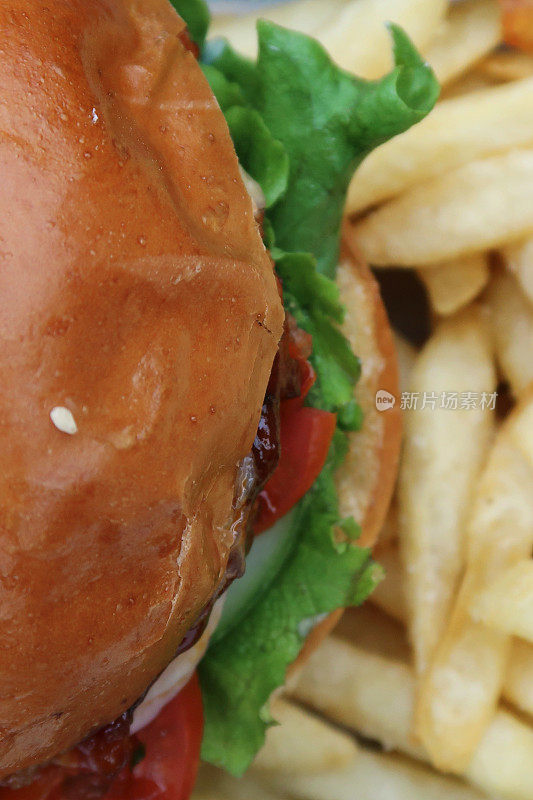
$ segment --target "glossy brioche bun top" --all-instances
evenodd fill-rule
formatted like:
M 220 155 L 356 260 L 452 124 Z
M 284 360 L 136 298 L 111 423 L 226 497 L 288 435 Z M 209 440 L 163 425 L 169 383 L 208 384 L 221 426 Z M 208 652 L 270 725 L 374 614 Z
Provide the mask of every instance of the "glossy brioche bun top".
M 165 666 L 223 577 L 233 536 L 233 499 L 239 462 L 251 448 L 284 317 L 270 261 L 260 239 L 225 121 L 195 60 L 179 38 L 185 25 L 165 0 L 49 0 L 41 4 L 10 0 L 0 5 L 0 175 L 0 713 L 0 777 L 48 759 L 129 708 Z M 60 409 L 54 426 L 49 412 Z

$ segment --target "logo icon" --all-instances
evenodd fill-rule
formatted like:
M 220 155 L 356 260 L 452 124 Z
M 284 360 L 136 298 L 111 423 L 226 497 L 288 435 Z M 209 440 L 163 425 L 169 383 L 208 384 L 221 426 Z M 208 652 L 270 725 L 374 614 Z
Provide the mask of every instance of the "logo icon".
M 381 412 L 391 409 L 395 406 L 396 400 L 395 396 L 389 392 L 383 389 L 376 391 L 375 400 L 376 409 Z

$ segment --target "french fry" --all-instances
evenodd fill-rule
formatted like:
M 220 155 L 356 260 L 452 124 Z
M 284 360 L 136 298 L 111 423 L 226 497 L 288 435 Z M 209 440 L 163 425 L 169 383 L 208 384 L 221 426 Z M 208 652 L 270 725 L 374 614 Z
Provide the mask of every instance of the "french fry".
M 533 559 L 527 558 L 509 567 L 503 572 L 473 600 L 470 610 L 473 618 L 500 632 L 517 636 L 533 643 Z
M 388 749 L 400 749 L 405 753 L 419 759 L 425 759 L 425 753 L 411 734 L 415 692 L 415 679 L 411 666 L 370 652 L 335 637 L 329 637 L 311 657 L 304 668 L 294 691 L 295 697 L 300 701 L 308 704 L 334 721 L 372 739 L 377 739 Z
M 486 298 L 490 312 L 489 318 L 494 340 L 497 358 L 502 372 L 509 382 L 514 396 L 519 397 L 533 381 L 533 308 L 523 295 L 515 278 L 508 273 L 502 272 L 494 276 L 487 292 Z
M 288 795 L 273 789 L 247 775 L 238 779 L 233 777 L 226 772 L 206 764 L 201 764 L 196 784 L 190 800 L 288 800 Z
M 476 66 L 476 74 L 490 80 L 500 82 L 506 82 L 522 80 L 533 75 L 533 56 L 516 50 L 503 50 L 491 53 Z
M 468 0 L 454 4 L 430 47 L 425 53 L 428 62 L 433 68 L 441 84 L 448 83 L 464 72 L 497 45 L 501 38 L 501 14 L 497 3 L 492 0 Z
M 532 304 L 533 302 L 533 237 L 522 242 L 510 246 L 503 251 L 502 255 L 508 268 L 514 273 L 523 291 Z
M 357 755 L 357 749 L 354 741 L 351 737 L 284 699 L 278 698 L 271 703 L 270 711 L 273 717 L 279 724 L 270 727 L 267 732 L 265 744 L 256 757 L 253 763 L 253 770 L 277 771 L 304 775 L 331 770 L 342 769 L 350 765 Z
M 421 765 L 402 757 L 371 752 L 361 748 L 360 754 L 351 767 L 338 771 L 315 776 L 285 776 L 274 778 L 273 785 L 280 791 L 284 791 L 301 800 L 481 800 L 485 797 L 475 789 L 453 778 L 440 775 Z
M 352 179 L 346 203 L 346 213 L 352 214 L 407 191 L 421 182 L 440 175 L 445 175 L 463 165 L 496 153 L 531 144 L 533 140 L 533 78 L 519 82 L 485 89 L 440 102 L 424 120 L 405 133 L 384 144 L 367 157 Z
M 226 37 L 234 47 L 242 54 L 254 58 L 257 54 L 257 41 L 256 24 L 258 19 L 267 19 L 280 25 L 314 36 L 319 29 L 325 25 L 331 16 L 337 14 L 341 7 L 345 4 L 346 0 L 295 0 L 295 2 L 287 2 L 258 11 L 236 16 L 215 16 L 212 21 L 210 32 L 210 37 Z
M 373 79 L 379 78 L 392 68 L 393 64 L 391 56 L 390 37 L 385 26 L 385 22 L 394 22 L 402 26 L 417 46 L 424 51 L 434 37 L 447 9 L 447 2 L 440 0 L 434 0 L 430 3 L 419 0 L 353 0 L 345 5 L 337 15 L 332 15 L 330 23 L 318 35 L 319 39 L 339 65 L 345 69 L 364 78 Z
M 380 742 L 388 749 L 394 749 L 416 758 L 427 760 L 427 755 L 411 734 L 412 714 L 415 700 L 416 682 L 413 670 L 406 665 L 378 656 L 371 656 L 358 648 L 330 637 L 312 656 L 302 672 L 295 692 L 298 698 L 337 722 Z M 464 775 L 471 783 L 489 794 L 508 800 L 530 800 L 533 795 L 533 728 L 505 711 L 499 709 L 489 724 Z M 379 796 L 376 788 L 372 799 Z
M 533 647 L 528 643 L 517 638 L 513 643 L 511 652 L 508 662 L 503 688 L 503 692 L 505 699 L 526 713 L 533 715 Z
M 496 714 L 487 729 L 464 775 L 472 782 L 484 790 L 491 797 L 503 798 L 507 800 L 529 800 L 533 795 L 533 728 L 506 711 L 500 710 Z
M 471 162 L 449 173 L 427 181 L 386 204 L 353 225 L 346 235 L 353 238 L 367 260 L 375 266 L 426 266 L 482 250 L 501 247 L 514 240 L 524 238 L 533 231 L 533 204 L 531 200 L 531 187 L 533 179 L 533 149 L 522 149 Z
M 284 26 L 307 33 L 317 38 L 329 51 L 333 59 L 342 67 L 362 77 L 374 79 L 384 74 L 392 67 L 391 44 L 385 23 L 392 21 L 402 26 L 419 49 L 427 49 L 443 18 L 447 7 L 446 0 L 341 0 L 296 0 L 232 19 L 219 22 L 215 17 L 211 30 L 212 36 L 224 36 L 244 55 L 255 57 L 257 50 L 256 22 L 258 18 L 265 18 Z
M 533 453 L 532 428 L 533 401 L 516 409 L 499 432 L 477 486 L 467 526 L 468 543 L 467 570 L 448 626 L 438 645 L 434 659 L 419 689 L 416 719 L 418 733 L 433 762 L 441 769 L 460 771 L 466 768 L 493 715 L 503 682 L 510 643 L 509 637 L 488 628 L 470 616 L 472 600 L 483 588 L 492 586 L 502 570 L 530 554 L 533 543 Z M 530 450 L 524 453 L 529 437 Z
M 400 542 L 406 577 L 405 588 L 416 668 L 420 675 L 424 672 L 445 627 L 464 562 L 465 551 L 464 526 L 473 487 L 487 449 L 493 426 L 493 415 L 489 410 L 465 401 L 469 396 L 486 397 L 494 390 L 496 380 L 489 337 L 479 311 L 472 309 L 443 321 L 420 354 L 412 374 L 411 389 L 420 402 L 417 409 L 406 410 L 403 460 L 400 471 L 399 493 L 400 509 Z
M 419 275 L 427 290 L 432 307 L 437 314 L 445 316 L 456 312 L 465 306 L 478 296 L 488 282 L 489 276 L 489 271 L 486 254 L 476 253 L 434 267 L 430 269 L 419 269 Z

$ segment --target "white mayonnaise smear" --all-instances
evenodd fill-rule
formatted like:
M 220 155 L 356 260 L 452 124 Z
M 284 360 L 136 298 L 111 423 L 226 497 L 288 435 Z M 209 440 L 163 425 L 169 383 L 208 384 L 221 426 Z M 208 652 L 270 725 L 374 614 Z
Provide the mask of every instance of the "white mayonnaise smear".
M 220 620 L 224 599 L 224 595 L 215 602 L 206 629 L 196 644 L 178 656 L 173 660 L 150 688 L 144 699 L 135 710 L 130 730 L 132 735 L 149 724 L 159 713 L 164 706 L 179 693 L 189 680 L 206 651 L 210 638 Z

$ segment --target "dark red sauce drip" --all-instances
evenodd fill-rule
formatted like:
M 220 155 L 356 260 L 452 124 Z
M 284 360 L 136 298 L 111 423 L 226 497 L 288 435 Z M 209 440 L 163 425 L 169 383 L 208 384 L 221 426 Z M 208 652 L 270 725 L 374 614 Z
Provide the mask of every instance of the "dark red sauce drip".
M 268 393 L 265 398 L 262 408 L 261 417 L 252 450 L 253 461 L 256 479 L 256 485 L 254 489 L 258 490 L 266 482 L 277 465 L 279 454 L 279 393 L 272 394 Z
M 197 60 L 201 52 L 200 51 L 198 45 L 191 39 L 187 29 L 184 29 L 179 35 L 178 37 L 185 49 L 192 53 Z
M 19 789 L 30 784 L 32 792 L 31 797 L 50 800 L 99 800 L 106 794 L 116 777 L 131 763 L 139 741 L 129 733 L 132 714 L 129 710 L 112 723 L 103 727 L 66 753 L 55 758 L 45 766 L 11 776 L 0 783 L 0 799 L 5 800 L 12 794 L 4 789 Z
M 279 414 L 280 402 L 300 396 L 302 392 L 302 371 L 301 366 L 302 352 L 306 358 L 310 353 L 311 337 L 299 328 L 291 317 L 287 315 L 284 331 L 274 363 L 263 405 L 261 417 L 252 449 L 256 478 L 255 490 L 257 494 L 264 486 L 276 468 L 279 458 Z
M 106 793 L 115 777 L 131 762 L 136 744 L 135 737 L 129 735 L 132 713 L 126 712 L 112 723 L 102 728 L 79 744 L 67 754 L 53 761 L 65 771 L 61 796 L 67 800 L 96 800 Z

